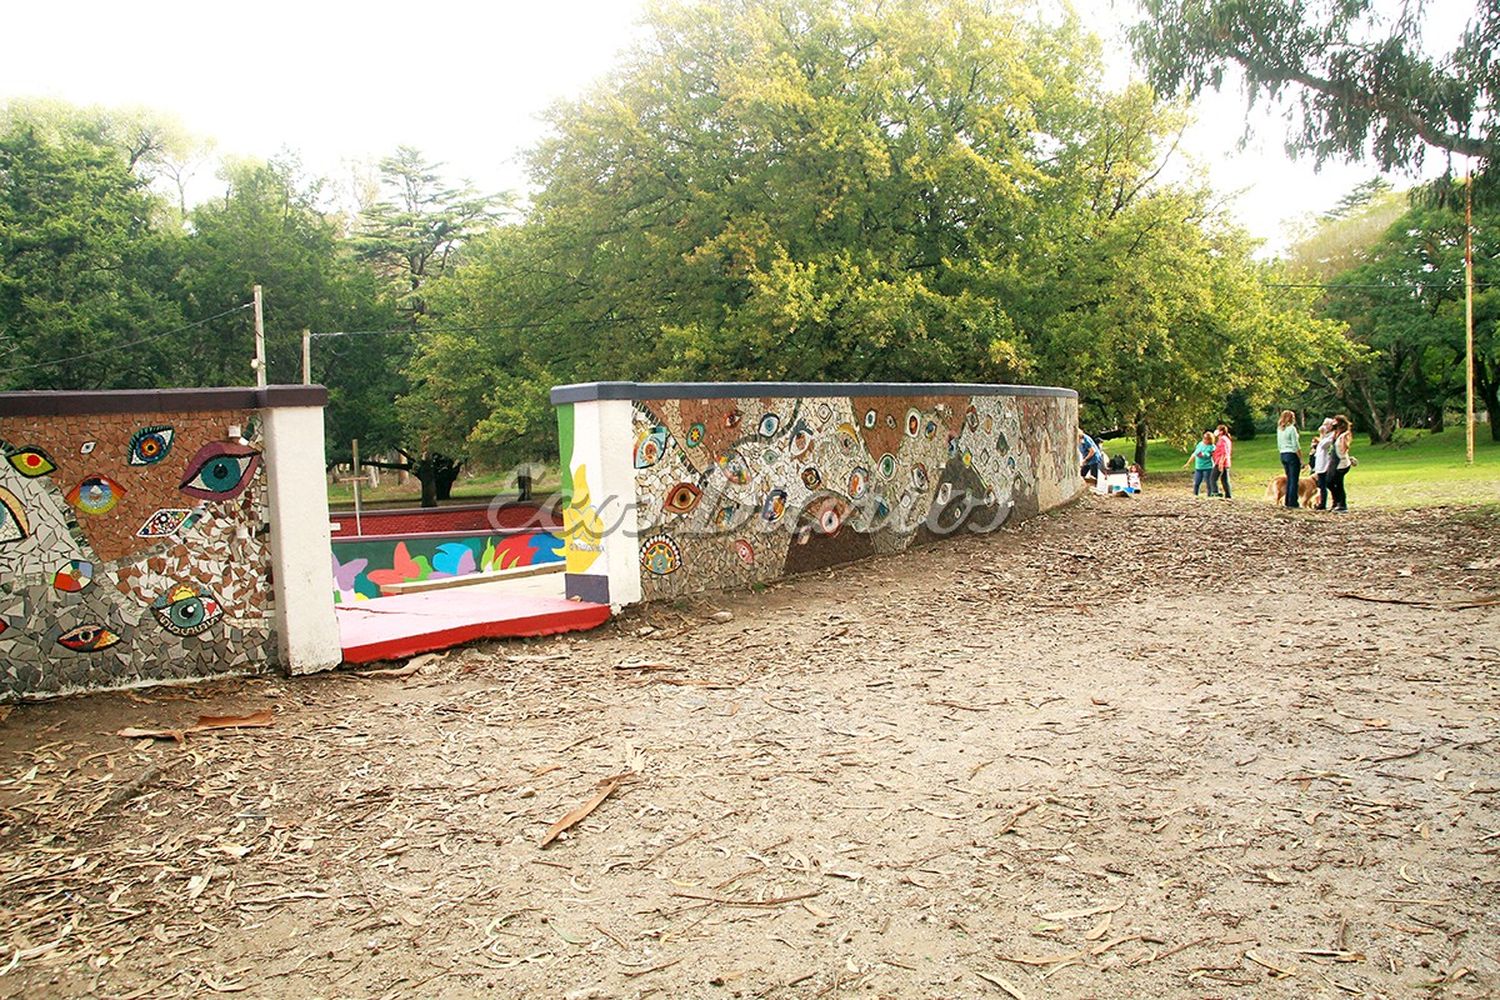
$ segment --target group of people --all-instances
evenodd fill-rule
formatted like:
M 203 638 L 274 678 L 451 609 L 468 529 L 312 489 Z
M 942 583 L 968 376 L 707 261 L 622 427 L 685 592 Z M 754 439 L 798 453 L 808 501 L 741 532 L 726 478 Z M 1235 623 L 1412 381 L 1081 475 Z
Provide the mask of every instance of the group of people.
M 1343 413 L 1322 420 L 1316 437 L 1308 449 L 1308 469 L 1317 482 L 1318 500 L 1315 509 L 1331 509 L 1336 513 L 1348 513 L 1345 481 L 1348 471 L 1358 463 L 1351 454 L 1352 428 L 1349 420 Z M 1303 469 L 1303 453 L 1295 412 L 1283 409 L 1278 422 L 1278 448 L 1286 479 L 1285 504 L 1288 509 L 1301 507 L 1298 487 Z
M 1346 475 L 1358 462 L 1351 454 L 1352 428 L 1347 416 L 1339 414 L 1323 421 L 1308 448 L 1307 471 L 1316 483 L 1318 498 L 1315 509 L 1347 513 Z M 1227 425 L 1221 423 L 1213 431 L 1205 431 L 1184 465 L 1193 469 L 1193 495 L 1200 496 L 1206 490 L 1207 496 L 1232 500 L 1230 473 L 1232 465 L 1234 441 Z M 1302 442 L 1294 411 L 1283 410 L 1278 421 L 1277 442 L 1284 474 L 1285 507 L 1299 509 L 1303 466 Z M 1079 472 L 1085 479 L 1098 480 L 1103 473 L 1106 459 L 1102 447 L 1081 429 L 1078 433 Z M 1140 471 L 1133 466 L 1129 469 L 1138 477 Z
M 1193 469 L 1193 496 L 1199 496 L 1201 487 L 1206 484 L 1208 497 L 1221 497 L 1227 500 L 1232 499 L 1232 494 L 1229 474 L 1232 461 L 1233 440 L 1227 426 L 1221 423 L 1212 431 L 1205 431 L 1201 440 L 1196 446 L 1184 467 L 1191 465 Z

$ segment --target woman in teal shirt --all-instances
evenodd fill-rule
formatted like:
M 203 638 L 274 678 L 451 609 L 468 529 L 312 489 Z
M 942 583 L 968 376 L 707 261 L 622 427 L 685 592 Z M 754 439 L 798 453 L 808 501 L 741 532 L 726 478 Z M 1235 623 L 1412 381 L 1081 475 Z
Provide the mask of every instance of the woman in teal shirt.
M 1205 432 L 1184 467 L 1191 463 L 1193 470 L 1193 492 L 1195 497 L 1199 496 L 1201 487 L 1212 484 L 1213 466 L 1214 440 L 1212 432 Z
M 1298 497 L 1301 461 L 1300 437 L 1295 421 L 1295 413 L 1290 410 L 1283 410 L 1280 416 L 1277 435 L 1281 461 L 1286 477 L 1285 504 L 1286 508 L 1296 508 L 1300 506 Z

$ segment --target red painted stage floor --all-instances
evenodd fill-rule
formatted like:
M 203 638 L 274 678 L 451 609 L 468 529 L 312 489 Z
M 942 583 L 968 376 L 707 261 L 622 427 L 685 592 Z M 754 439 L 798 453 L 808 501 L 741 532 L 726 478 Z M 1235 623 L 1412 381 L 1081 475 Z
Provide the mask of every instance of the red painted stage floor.
M 336 607 L 345 663 L 358 663 L 403 658 L 452 647 L 476 639 L 536 636 L 591 629 L 605 622 L 610 614 L 608 606 L 572 601 L 503 583 L 495 583 L 386 597 Z

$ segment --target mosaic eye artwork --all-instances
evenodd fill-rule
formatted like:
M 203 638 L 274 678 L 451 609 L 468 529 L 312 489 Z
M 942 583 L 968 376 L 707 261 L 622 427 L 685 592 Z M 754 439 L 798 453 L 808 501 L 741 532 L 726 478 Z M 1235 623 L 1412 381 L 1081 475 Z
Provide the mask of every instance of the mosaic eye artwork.
M 785 515 L 787 496 L 785 490 L 774 490 L 768 494 L 762 504 L 761 515 L 766 522 L 775 522 Z
M 738 514 L 738 504 L 728 503 L 716 511 L 713 518 L 713 524 L 715 528 L 722 529 L 726 528 L 733 524 Z
M 752 544 L 748 541 L 743 539 L 735 540 L 734 547 L 737 555 L 744 564 L 749 565 L 753 565 L 755 560 L 755 552 Z
M 913 409 L 908 412 L 906 420 L 906 434 L 913 437 L 917 436 L 921 429 L 922 423 L 921 417 L 917 410 Z
M 857 500 L 863 497 L 868 486 L 869 475 L 868 470 L 861 468 L 855 468 L 849 476 L 847 493 L 850 497 Z
M 81 513 L 96 516 L 105 514 L 113 510 L 125 493 L 125 489 L 107 476 L 99 475 L 86 478 L 66 494 L 66 501 Z
M 670 513 L 677 514 L 686 514 L 693 510 L 700 501 L 702 493 L 701 489 L 692 483 L 680 482 L 669 490 L 663 503 L 663 509 Z
M 97 443 L 93 441 L 85 441 L 80 448 L 80 454 L 85 456 L 91 454 L 94 450 Z
M 634 468 L 646 468 L 653 465 L 662 458 L 666 451 L 669 434 L 665 426 L 657 425 L 637 437 L 633 455 Z
M 725 415 L 723 419 L 723 426 L 727 429 L 731 429 L 737 426 L 741 421 L 742 417 L 738 410 Z
M 120 642 L 120 636 L 100 624 L 83 624 L 69 630 L 58 637 L 57 644 L 67 649 L 77 652 L 97 652 L 108 648 Z
M 840 450 L 847 454 L 854 454 L 860 447 L 857 431 L 852 424 L 844 423 L 837 428 L 837 439 Z
M 814 448 L 815 438 L 811 430 L 805 425 L 799 425 L 792 434 L 788 444 L 788 450 L 794 459 L 802 459 Z
M 809 490 L 817 489 L 821 483 L 821 476 L 818 470 L 814 467 L 810 466 L 802 470 L 801 477 L 802 481 Z
M 127 464 L 134 466 L 152 465 L 164 459 L 170 451 L 175 433 L 172 427 L 160 425 L 140 428 L 132 437 L 127 450 Z
M 189 460 L 179 490 L 189 496 L 206 501 L 221 501 L 235 498 L 248 486 L 260 464 L 260 453 L 247 445 L 227 441 L 207 443 Z
M 895 459 L 894 455 L 890 453 L 886 453 L 881 458 L 878 466 L 880 475 L 885 479 L 890 479 L 894 476 L 895 470 Z
M 976 407 L 971 405 L 967 407 L 965 415 L 965 423 L 969 430 L 973 431 L 978 429 L 979 421 Z
M 686 440 L 689 446 L 696 447 L 702 444 L 706 430 L 704 423 L 696 422 L 691 425 L 686 435 Z
M 648 537 L 642 541 L 640 558 L 643 569 L 656 576 L 664 576 L 676 572 L 681 566 L 681 552 L 675 540 L 665 533 L 659 533 Z
M 871 429 L 875 428 L 877 421 L 877 412 L 873 409 L 869 409 L 864 416 L 864 425 L 867 429 Z
M 200 591 L 189 585 L 178 585 L 156 599 L 151 606 L 154 615 L 163 628 L 177 636 L 193 636 L 205 631 L 223 618 L 223 610 L 216 596 L 207 590 Z
M 26 478 L 36 478 L 50 473 L 56 470 L 56 464 L 44 450 L 36 447 L 28 446 L 11 452 L 7 457 L 8 463 Z
M 718 466 L 728 480 L 735 485 L 745 485 L 750 481 L 751 475 L 749 466 L 737 452 L 731 452 L 718 458 Z
M 918 490 L 925 490 L 928 486 L 929 481 L 928 474 L 925 464 L 918 463 L 912 470 L 911 479 L 913 486 Z
M 758 433 L 763 437 L 770 437 L 774 436 L 780 425 L 780 417 L 776 414 L 772 413 L 768 413 L 762 416 L 758 426 Z
M 1008 438 L 1002 433 L 997 436 L 996 443 L 997 450 L 1003 453 L 1009 450 Z
M 938 423 L 930 418 L 924 422 L 923 432 L 926 438 L 930 440 L 934 439 L 938 430 Z
M 0 543 L 16 542 L 24 539 L 30 535 L 29 523 L 24 506 L 14 493 L 4 487 L 0 487 Z
M 156 511 L 147 519 L 137 531 L 136 536 L 144 538 L 155 538 L 172 537 L 191 528 L 201 520 L 205 511 L 176 508 L 164 508 Z
M 72 560 L 54 573 L 53 588 L 61 592 L 74 593 L 82 591 L 92 583 L 94 568 L 91 562 L 79 560 Z

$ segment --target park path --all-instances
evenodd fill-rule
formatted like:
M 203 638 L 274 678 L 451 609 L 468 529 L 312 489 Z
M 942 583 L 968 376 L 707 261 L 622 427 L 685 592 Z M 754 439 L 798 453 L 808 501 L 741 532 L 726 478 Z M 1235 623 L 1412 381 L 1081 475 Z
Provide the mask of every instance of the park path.
M 0 997 L 824 997 L 1325 997 L 1484 996 L 1500 991 L 1500 766 L 1500 606 L 1461 607 L 1500 592 L 1500 513 L 1285 514 L 1258 504 L 1088 498 L 1075 507 L 1007 530 L 800 578 L 766 590 L 638 611 L 592 634 L 453 651 L 404 676 L 241 680 L 15 707 L 0 732 Z M 272 727 L 193 734 L 181 745 L 116 737 L 117 729 L 270 709 Z M 608 788 L 612 794 L 545 850 L 537 846 L 551 823 Z

